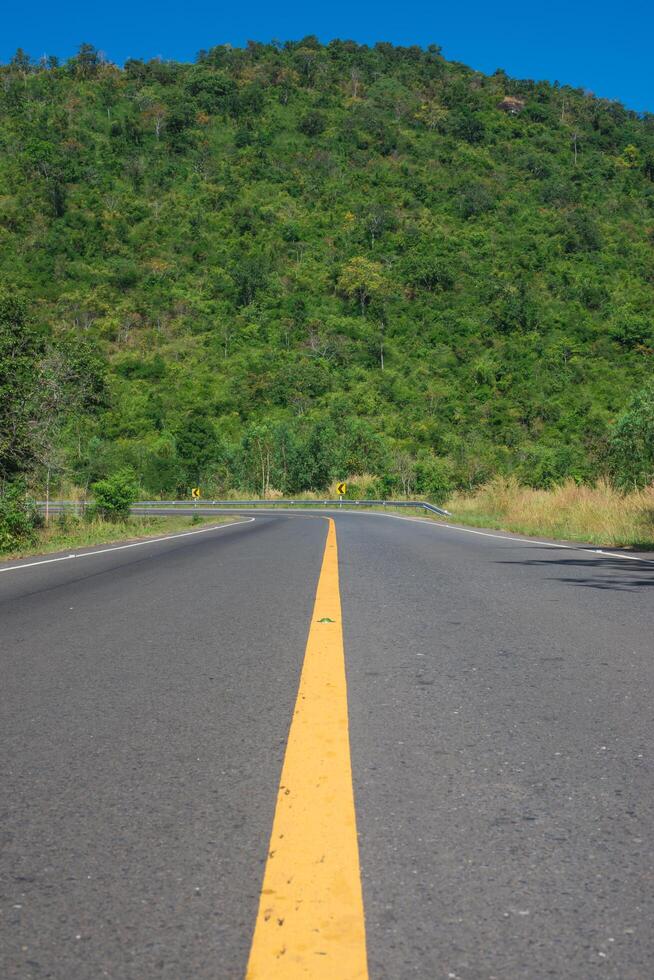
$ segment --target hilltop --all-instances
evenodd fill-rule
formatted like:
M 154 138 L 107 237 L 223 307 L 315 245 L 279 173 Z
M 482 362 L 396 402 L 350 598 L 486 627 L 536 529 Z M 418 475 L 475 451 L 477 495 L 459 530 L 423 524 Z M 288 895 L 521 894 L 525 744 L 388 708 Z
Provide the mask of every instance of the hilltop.
M 5 328 L 29 337 L 19 398 L 9 380 L 14 362 L 0 366 L 0 390 L 7 392 L 3 474 L 28 473 L 35 482 L 65 478 L 84 486 L 127 465 L 135 470 L 144 492 L 173 494 L 199 481 L 213 493 L 273 487 L 284 493 L 320 488 L 349 473 L 372 473 L 374 493 L 419 492 L 438 497 L 451 487 L 470 488 L 500 473 L 539 487 L 570 477 L 583 482 L 604 472 L 613 427 L 634 392 L 651 379 L 654 331 L 654 119 L 562 85 L 484 74 L 444 59 L 439 51 L 334 41 L 324 47 L 311 37 L 296 43 L 210 48 L 192 64 L 132 60 L 119 69 L 86 44 L 66 65 L 50 59 L 36 65 L 22 52 L 0 70 L 0 270 Z M 15 422 L 22 411 L 30 416 L 25 432 Z

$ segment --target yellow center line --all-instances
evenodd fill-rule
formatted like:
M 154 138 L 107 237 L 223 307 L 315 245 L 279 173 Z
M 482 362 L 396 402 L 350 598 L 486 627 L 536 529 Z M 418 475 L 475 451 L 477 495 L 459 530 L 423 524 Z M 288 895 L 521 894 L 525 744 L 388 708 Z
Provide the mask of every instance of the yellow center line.
M 268 856 L 247 972 L 247 980 L 286 980 L 304 977 L 329 980 L 352 980 L 368 977 L 364 918 L 349 743 L 346 681 L 339 587 L 337 542 L 334 521 L 330 521 L 298 693 L 282 771 Z

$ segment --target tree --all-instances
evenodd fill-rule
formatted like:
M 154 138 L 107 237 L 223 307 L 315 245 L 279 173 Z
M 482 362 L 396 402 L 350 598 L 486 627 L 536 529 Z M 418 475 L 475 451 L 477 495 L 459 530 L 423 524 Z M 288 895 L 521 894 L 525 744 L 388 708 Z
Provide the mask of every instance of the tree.
M 431 131 L 442 128 L 447 119 L 448 111 L 436 100 L 432 99 L 421 104 L 415 113 L 416 120 L 423 124 Z
M 88 345 L 69 336 L 47 344 L 38 366 L 37 376 L 38 394 L 38 407 L 32 422 L 32 437 L 36 462 L 45 474 L 45 494 L 46 498 L 45 521 L 49 520 L 49 504 L 52 479 L 64 469 L 66 456 L 63 435 L 65 426 L 74 426 L 79 434 L 81 418 L 94 412 L 105 404 L 104 363 Z
M 0 481 L 33 474 L 39 467 L 45 475 L 46 500 L 48 499 L 51 477 L 63 467 L 66 450 L 62 434 L 67 426 L 74 426 L 82 415 L 90 415 L 105 405 L 104 364 L 101 357 L 88 344 L 70 336 L 53 341 L 36 328 L 29 316 L 26 301 L 5 291 L 0 293 Z
M 273 427 L 269 424 L 255 424 L 250 427 L 243 444 L 245 467 L 252 475 L 262 498 L 268 497 L 272 487 L 275 441 Z
M 564 227 L 564 245 L 565 251 L 570 253 L 585 252 L 595 252 L 602 248 L 603 240 L 598 223 L 593 215 L 588 210 L 575 210 L 567 216 Z
M 355 257 L 348 262 L 342 270 L 338 282 L 338 286 L 341 292 L 348 297 L 356 299 L 360 308 L 361 315 L 365 316 L 366 308 L 374 298 L 379 298 L 387 292 L 387 286 L 380 263 L 361 257 Z
M 450 129 L 454 136 L 471 144 L 481 143 L 485 137 L 485 127 L 482 119 L 466 107 L 459 111 L 451 114 L 449 118 L 449 123 Z
M 315 137 L 321 134 L 325 129 L 326 124 L 324 114 L 316 110 L 311 110 L 299 120 L 298 127 L 299 131 L 309 137 Z
M 186 90 L 191 97 L 197 101 L 199 107 L 208 112 L 227 111 L 234 108 L 237 98 L 237 87 L 234 81 L 226 72 L 209 67 L 203 64 L 199 64 L 192 67 L 185 76 L 184 85 Z
M 312 489 L 319 491 L 326 489 L 337 472 L 339 465 L 339 457 L 340 443 L 334 426 L 330 421 L 322 419 L 310 424 L 304 433 L 304 437 L 301 442 L 296 460 L 296 485 L 298 490 Z
M 21 48 L 19 47 L 9 62 L 10 67 L 21 73 L 26 73 L 32 70 L 33 64 L 31 56 Z
M 454 285 L 455 277 L 451 262 L 445 257 L 425 247 L 421 249 L 412 250 L 407 256 L 403 264 L 403 269 L 406 280 L 410 285 L 431 292 L 450 290 Z
M 184 470 L 185 485 L 196 485 L 200 483 L 205 475 L 209 473 L 213 464 L 219 456 L 219 444 L 215 428 L 211 420 L 201 413 L 196 411 L 189 415 L 183 422 L 176 434 L 177 454 Z
M 5 292 L 0 292 L 0 481 L 13 479 L 21 474 L 28 473 L 36 460 L 36 448 L 33 437 L 33 424 L 39 408 L 38 365 L 44 350 L 43 338 L 29 319 L 25 302 L 14 294 Z
M 270 269 L 270 261 L 266 255 L 258 251 L 254 251 L 242 255 L 233 263 L 231 274 L 236 289 L 237 301 L 238 306 L 248 306 L 253 302 L 258 291 L 265 286 L 268 280 Z
M 152 125 L 156 139 L 159 140 L 165 123 L 168 112 L 167 107 L 160 102 L 154 102 L 145 108 L 142 114 L 142 118 L 148 125 Z
M 82 43 L 79 47 L 77 55 L 68 61 L 69 66 L 79 78 L 86 79 L 95 77 L 102 62 L 100 54 L 94 46 L 88 43 Z
M 642 167 L 643 162 L 640 155 L 638 148 L 632 144 L 628 144 L 623 151 L 620 159 L 623 166 L 628 169 L 634 169 Z
M 370 239 L 370 247 L 374 248 L 376 241 L 380 238 L 388 231 L 394 230 L 396 226 L 395 216 L 391 210 L 384 206 L 376 205 L 371 208 L 367 209 L 363 216 L 363 224 L 367 234 Z
M 403 496 L 407 499 L 411 494 L 415 486 L 416 474 L 416 460 L 414 456 L 405 450 L 400 449 L 395 451 L 392 458 L 392 471 L 401 484 Z

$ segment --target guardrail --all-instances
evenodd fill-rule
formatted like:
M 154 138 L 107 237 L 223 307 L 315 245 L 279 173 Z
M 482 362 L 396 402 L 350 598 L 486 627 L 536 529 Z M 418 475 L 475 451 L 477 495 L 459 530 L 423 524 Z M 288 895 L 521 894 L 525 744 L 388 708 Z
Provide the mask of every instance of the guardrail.
M 267 508 L 283 506 L 308 507 L 335 507 L 339 509 L 346 507 L 418 508 L 444 516 L 451 516 L 450 512 L 428 502 L 420 501 L 370 500 L 344 500 L 318 499 L 314 500 L 298 499 L 250 500 L 163 500 L 137 501 L 131 509 L 136 512 L 158 508 L 170 508 L 195 510 L 210 507 L 228 508 L 233 509 L 262 507 Z M 48 506 L 51 511 L 66 509 L 78 511 L 84 510 L 87 505 L 84 501 L 50 500 Z M 37 501 L 37 505 L 44 510 L 47 504 L 43 501 Z

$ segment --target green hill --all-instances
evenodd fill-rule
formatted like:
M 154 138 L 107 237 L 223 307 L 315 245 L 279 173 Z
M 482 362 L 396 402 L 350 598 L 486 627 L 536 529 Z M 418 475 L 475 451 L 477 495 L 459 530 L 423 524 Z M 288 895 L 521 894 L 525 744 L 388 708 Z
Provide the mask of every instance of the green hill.
M 66 477 L 84 485 L 129 464 L 147 493 L 175 493 L 199 481 L 213 493 L 272 486 L 285 493 L 323 487 L 349 473 L 372 473 L 374 491 L 441 493 L 447 486 L 471 487 L 500 472 L 541 487 L 567 476 L 588 481 L 604 470 L 612 424 L 651 375 L 654 349 L 654 118 L 558 84 L 488 76 L 442 58 L 439 51 L 334 41 L 324 47 L 311 37 L 295 43 L 211 48 L 192 64 L 130 61 L 120 70 L 85 45 L 71 62 L 34 64 L 21 52 L 0 71 L 0 284 L 4 289 L 0 375 L 5 436 L 0 452 L 5 477 L 29 471 L 37 481 Z M 21 388 L 15 384 L 17 338 L 21 338 Z

